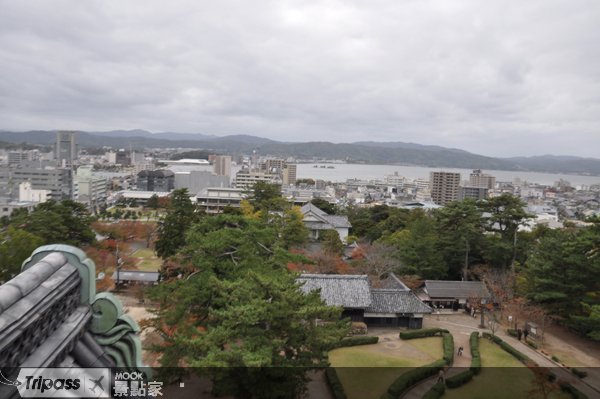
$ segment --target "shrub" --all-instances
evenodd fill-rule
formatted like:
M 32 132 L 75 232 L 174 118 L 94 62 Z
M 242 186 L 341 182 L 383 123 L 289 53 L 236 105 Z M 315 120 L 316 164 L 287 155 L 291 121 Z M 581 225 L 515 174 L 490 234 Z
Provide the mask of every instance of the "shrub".
M 454 355 L 454 343 L 453 336 L 449 333 L 445 333 L 443 336 L 443 344 L 444 354 L 443 359 L 446 363 L 448 365 L 452 364 Z
M 388 389 L 388 393 L 394 397 L 397 398 L 408 389 L 415 384 L 435 374 L 447 364 L 441 359 L 424 366 L 418 367 L 403 374 L 392 383 Z
M 506 330 L 508 334 L 514 337 L 518 337 L 518 333 L 514 330 L 510 329 L 508 329 Z
M 404 340 L 419 338 L 429 337 L 437 335 L 442 335 L 445 333 L 449 333 L 449 331 L 445 329 L 434 328 L 432 329 L 426 329 L 407 331 L 400 332 L 400 338 Z
M 573 368 L 572 369 L 573 374 L 580 378 L 584 378 L 588 376 L 587 372 L 578 370 L 579 369 Z
M 445 384 L 441 382 L 439 382 L 434 385 L 430 390 L 426 392 L 422 399 L 438 399 L 444 394 L 445 390 Z M 384 398 L 379 398 L 382 399 Z
M 537 343 L 536 345 L 533 341 L 527 340 L 526 339 L 526 343 L 533 348 L 536 349 L 538 348 Z
M 335 342 L 331 344 L 330 349 L 334 349 L 342 347 L 348 347 L 362 345 L 367 345 L 379 343 L 378 342 L 379 337 L 350 337 L 352 338 L 347 338 L 340 341 Z
M 482 333 L 482 334 L 484 337 L 489 339 L 493 341 L 494 343 L 499 344 L 503 342 L 503 340 L 497 336 L 487 333 Z
M 325 369 L 325 372 L 327 380 L 332 392 L 335 399 L 347 399 L 343 386 L 336 372 L 335 368 L 329 367 Z
M 469 381 L 473 378 L 474 374 L 471 370 L 467 370 L 455 376 L 446 379 L 446 385 L 450 388 L 456 388 L 461 386 Z
M 515 357 L 519 360 L 523 362 L 533 362 L 530 358 L 514 348 L 510 345 L 505 342 L 500 342 L 500 347 Z
M 385 392 L 382 396 L 381 395 L 379 399 L 397 399 L 397 398 L 393 396 L 386 392 L 386 394 Z
M 560 363 L 561 361 L 560 359 L 553 355 L 551 358 L 553 361 Z
M 471 353 L 472 357 L 472 361 L 470 369 L 475 375 L 479 374 L 481 370 L 481 360 L 480 353 L 478 349 L 478 332 L 474 331 L 476 332 L 471 333 L 470 339 Z
M 575 387 L 568 383 L 565 383 L 561 384 L 561 390 L 562 390 L 568 393 L 575 399 L 588 399 L 587 395 L 584 394 L 575 388 Z

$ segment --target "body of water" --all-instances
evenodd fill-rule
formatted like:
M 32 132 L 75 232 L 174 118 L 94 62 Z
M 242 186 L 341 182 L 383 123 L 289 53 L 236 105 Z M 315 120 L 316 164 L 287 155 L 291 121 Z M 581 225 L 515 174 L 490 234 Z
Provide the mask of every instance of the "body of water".
M 461 173 L 461 180 L 468 180 L 472 170 L 468 169 L 438 168 L 386 165 L 337 164 L 336 164 L 297 164 L 297 179 L 303 179 L 310 178 L 314 180 L 322 180 L 334 182 L 344 182 L 348 179 L 358 179 L 362 180 L 383 179 L 384 174 L 393 174 L 397 171 L 400 176 L 408 178 L 429 178 L 430 171 L 441 171 Z M 511 182 L 515 176 L 530 183 L 537 183 L 543 185 L 553 185 L 556 180 L 563 179 L 569 181 L 573 186 L 599 184 L 600 176 L 587 176 L 564 174 L 558 174 L 512 171 L 483 170 L 483 172 L 496 177 L 496 181 Z M 212 171 L 212 166 L 175 165 L 168 168 L 176 172 L 181 172 L 195 170 L 201 170 Z M 105 176 L 124 176 L 126 173 L 96 173 Z M 232 175 L 239 171 L 241 166 L 232 165 Z M 334 166 L 334 169 L 315 167 L 316 166 Z

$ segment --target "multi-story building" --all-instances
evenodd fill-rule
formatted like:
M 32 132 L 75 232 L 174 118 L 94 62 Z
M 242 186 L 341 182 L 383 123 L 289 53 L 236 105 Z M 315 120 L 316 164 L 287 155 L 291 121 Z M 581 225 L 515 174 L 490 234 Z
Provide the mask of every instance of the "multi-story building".
M 280 173 L 284 168 L 286 164 L 284 160 L 278 159 L 266 159 L 265 161 L 259 164 L 259 171 L 266 173 Z
M 297 178 L 296 177 L 297 169 L 297 165 L 293 164 L 285 164 L 283 169 L 282 180 L 282 184 L 285 186 L 294 186 L 296 183 Z
M 401 187 L 403 187 L 402 186 L 404 182 L 404 177 L 399 175 L 397 171 L 392 175 L 384 175 L 384 179 L 383 180 L 386 185 Z
M 225 188 L 207 187 L 196 195 L 197 204 L 205 210 L 207 214 L 214 214 L 221 213 L 226 206 L 237 208 L 241 208 L 241 201 L 245 198 L 244 189 L 236 188 Z
M 145 158 L 144 153 L 140 152 L 132 151 L 131 156 L 131 163 L 135 165 L 136 164 L 145 162 Z
M 77 173 L 74 178 L 77 186 L 77 197 L 73 198 L 79 202 L 95 202 L 101 198 L 105 198 L 108 194 L 108 181 L 106 177 L 96 176 L 92 174 L 92 167 L 88 166 L 82 166 L 78 168 Z
M 466 198 L 471 198 L 477 200 L 481 200 L 485 198 L 489 197 L 489 189 L 490 188 L 486 187 L 460 186 L 458 194 L 458 201 L 462 201 Z
M 205 171 L 195 170 L 196 171 L 184 172 L 179 172 L 175 173 L 175 177 L 174 188 L 177 189 L 187 188 L 190 195 L 194 195 L 208 187 L 223 188 L 228 188 L 230 184 L 230 178 L 227 176 L 220 176 L 213 174 L 209 171 Z
M 469 187 L 486 187 L 493 190 L 496 185 L 496 178 L 488 174 L 481 173 L 483 171 L 479 169 L 477 170 L 473 170 L 473 173 L 470 174 L 469 181 Z
M 146 170 L 138 173 L 136 183 L 137 187 L 137 191 L 144 191 L 151 192 L 155 191 L 160 192 L 171 192 L 174 188 L 175 175 L 173 171 L 169 170 L 156 170 L 152 171 Z
M 231 161 L 232 161 L 230 156 L 222 156 L 220 155 L 214 158 L 213 165 L 213 174 L 220 176 L 227 176 L 229 179 L 231 176 Z
M 133 165 L 133 173 L 136 177 L 141 171 L 149 170 L 153 170 L 155 165 L 151 162 L 143 162 L 141 163 L 137 163 Z
M 57 166 L 61 167 L 72 168 L 77 165 L 78 158 L 77 137 L 75 131 L 59 131 L 57 133 L 55 154 L 57 162 Z
M 42 203 L 50 200 L 52 196 L 52 192 L 49 190 L 34 190 L 29 182 L 24 182 L 19 184 L 19 197 L 18 195 L 19 202 L 33 202 Z
M 22 162 L 18 167 L 0 167 L 0 197 L 11 202 L 17 199 L 19 195 L 19 185 L 24 182 L 29 182 L 34 190 L 51 190 L 51 200 L 59 201 L 66 199 L 72 199 L 73 189 L 73 175 L 71 169 L 63 168 L 48 168 L 42 169 L 34 167 L 31 163 Z
M 236 173 L 236 182 L 235 180 L 236 187 L 243 187 L 250 186 L 254 185 L 257 181 L 263 181 L 276 184 L 281 184 L 281 180 L 280 175 L 276 174 L 271 174 L 250 169 L 242 169 Z
M 18 165 L 23 161 L 30 161 L 31 159 L 31 153 L 27 152 L 17 151 L 10 151 L 7 158 L 8 160 L 8 164 L 11 165 Z
M 127 158 L 127 153 L 122 149 L 118 152 L 116 153 L 115 164 L 125 165 L 129 165 L 131 162 L 131 160 L 128 156 Z
M 460 182 L 461 173 L 445 172 L 430 172 L 430 183 L 431 197 L 434 203 L 438 205 L 444 206 L 454 201 L 458 200 L 458 190 Z

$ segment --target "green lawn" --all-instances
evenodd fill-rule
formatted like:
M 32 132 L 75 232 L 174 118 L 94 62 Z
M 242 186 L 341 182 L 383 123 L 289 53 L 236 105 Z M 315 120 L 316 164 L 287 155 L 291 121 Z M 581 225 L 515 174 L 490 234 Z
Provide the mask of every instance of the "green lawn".
M 153 250 L 149 248 L 144 248 L 146 249 L 141 249 L 134 253 L 136 254 L 132 255 L 135 257 L 139 257 L 147 259 L 151 259 L 151 258 L 156 256 L 156 255 Z
M 332 366 L 336 368 L 337 373 L 344 387 L 345 392 L 349 399 L 376 399 L 386 392 L 391 383 L 402 374 L 417 366 L 428 364 L 442 357 L 442 340 L 438 337 L 434 337 L 407 341 L 393 341 L 394 347 L 387 346 L 391 342 L 383 341 L 375 345 L 370 345 L 341 348 L 329 352 L 329 358 Z
M 481 373 L 466 384 L 456 389 L 446 389 L 443 399 L 521 399 L 526 397 L 525 391 L 530 390 L 533 377 L 533 372 L 528 369 L 525 365 L 495 344 L 486 339 L 479 339 L 479 343 L 482 360 L 482 368 Z M 571 396 L 563 392 L 559 392 L 550 396 L 553 399 L 569 399 Z
M 155 253 L 152 249 L 146 248 L 147 249 L 142 249 L 136 252 L 133 256 L 137 258 L 143 258 L 142 262 L 137 265 L 138 270 L 149 271 L 158 271 L 162 265 L 162 261 L 159 257 L 157 260 Z

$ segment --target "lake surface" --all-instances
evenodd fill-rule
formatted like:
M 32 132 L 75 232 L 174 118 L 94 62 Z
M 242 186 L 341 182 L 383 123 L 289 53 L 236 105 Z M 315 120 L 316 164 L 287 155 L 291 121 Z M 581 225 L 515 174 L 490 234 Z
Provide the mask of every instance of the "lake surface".
M 322 180 L 334 182 L 344 182 L 348 179 L 368 180 L 373 179 L 383 179 L 384 174 L 393 174 L 397 171 L 400 176 L 411 178 L 429 178 L 430 171 L 441 171 L 461 173 L 461 180 L 468 180 L 472 169 L 441 168 L 383 165 L 339 164 L 316 164 L 320 166 L 334 166 L 334 169 L 315 167 L 315 164 L 297 164 L 297 179 L 310 178 L 314 180 Z M 552 185 L 561 178 L 570 182 L 573 186 L 599 184 L 600 176 L 585 176 L 565 174 L 558 174 L 512 171 L 483 170 L 483 173 L 491 174 L 497 181 L 506 182 L 511 182 L 515 176 L 530 183 L 538 183 L 542 185 Z M 169 168 L 175 172 L 181 172 L 195 170 L 203 170 L 212 171 L 212 166 L 173 165 Z M 124 173 L 97 173 L 106 176 L 124 176 Z M 242 168 L 238 165 L 232 165 L 232 176 Z

